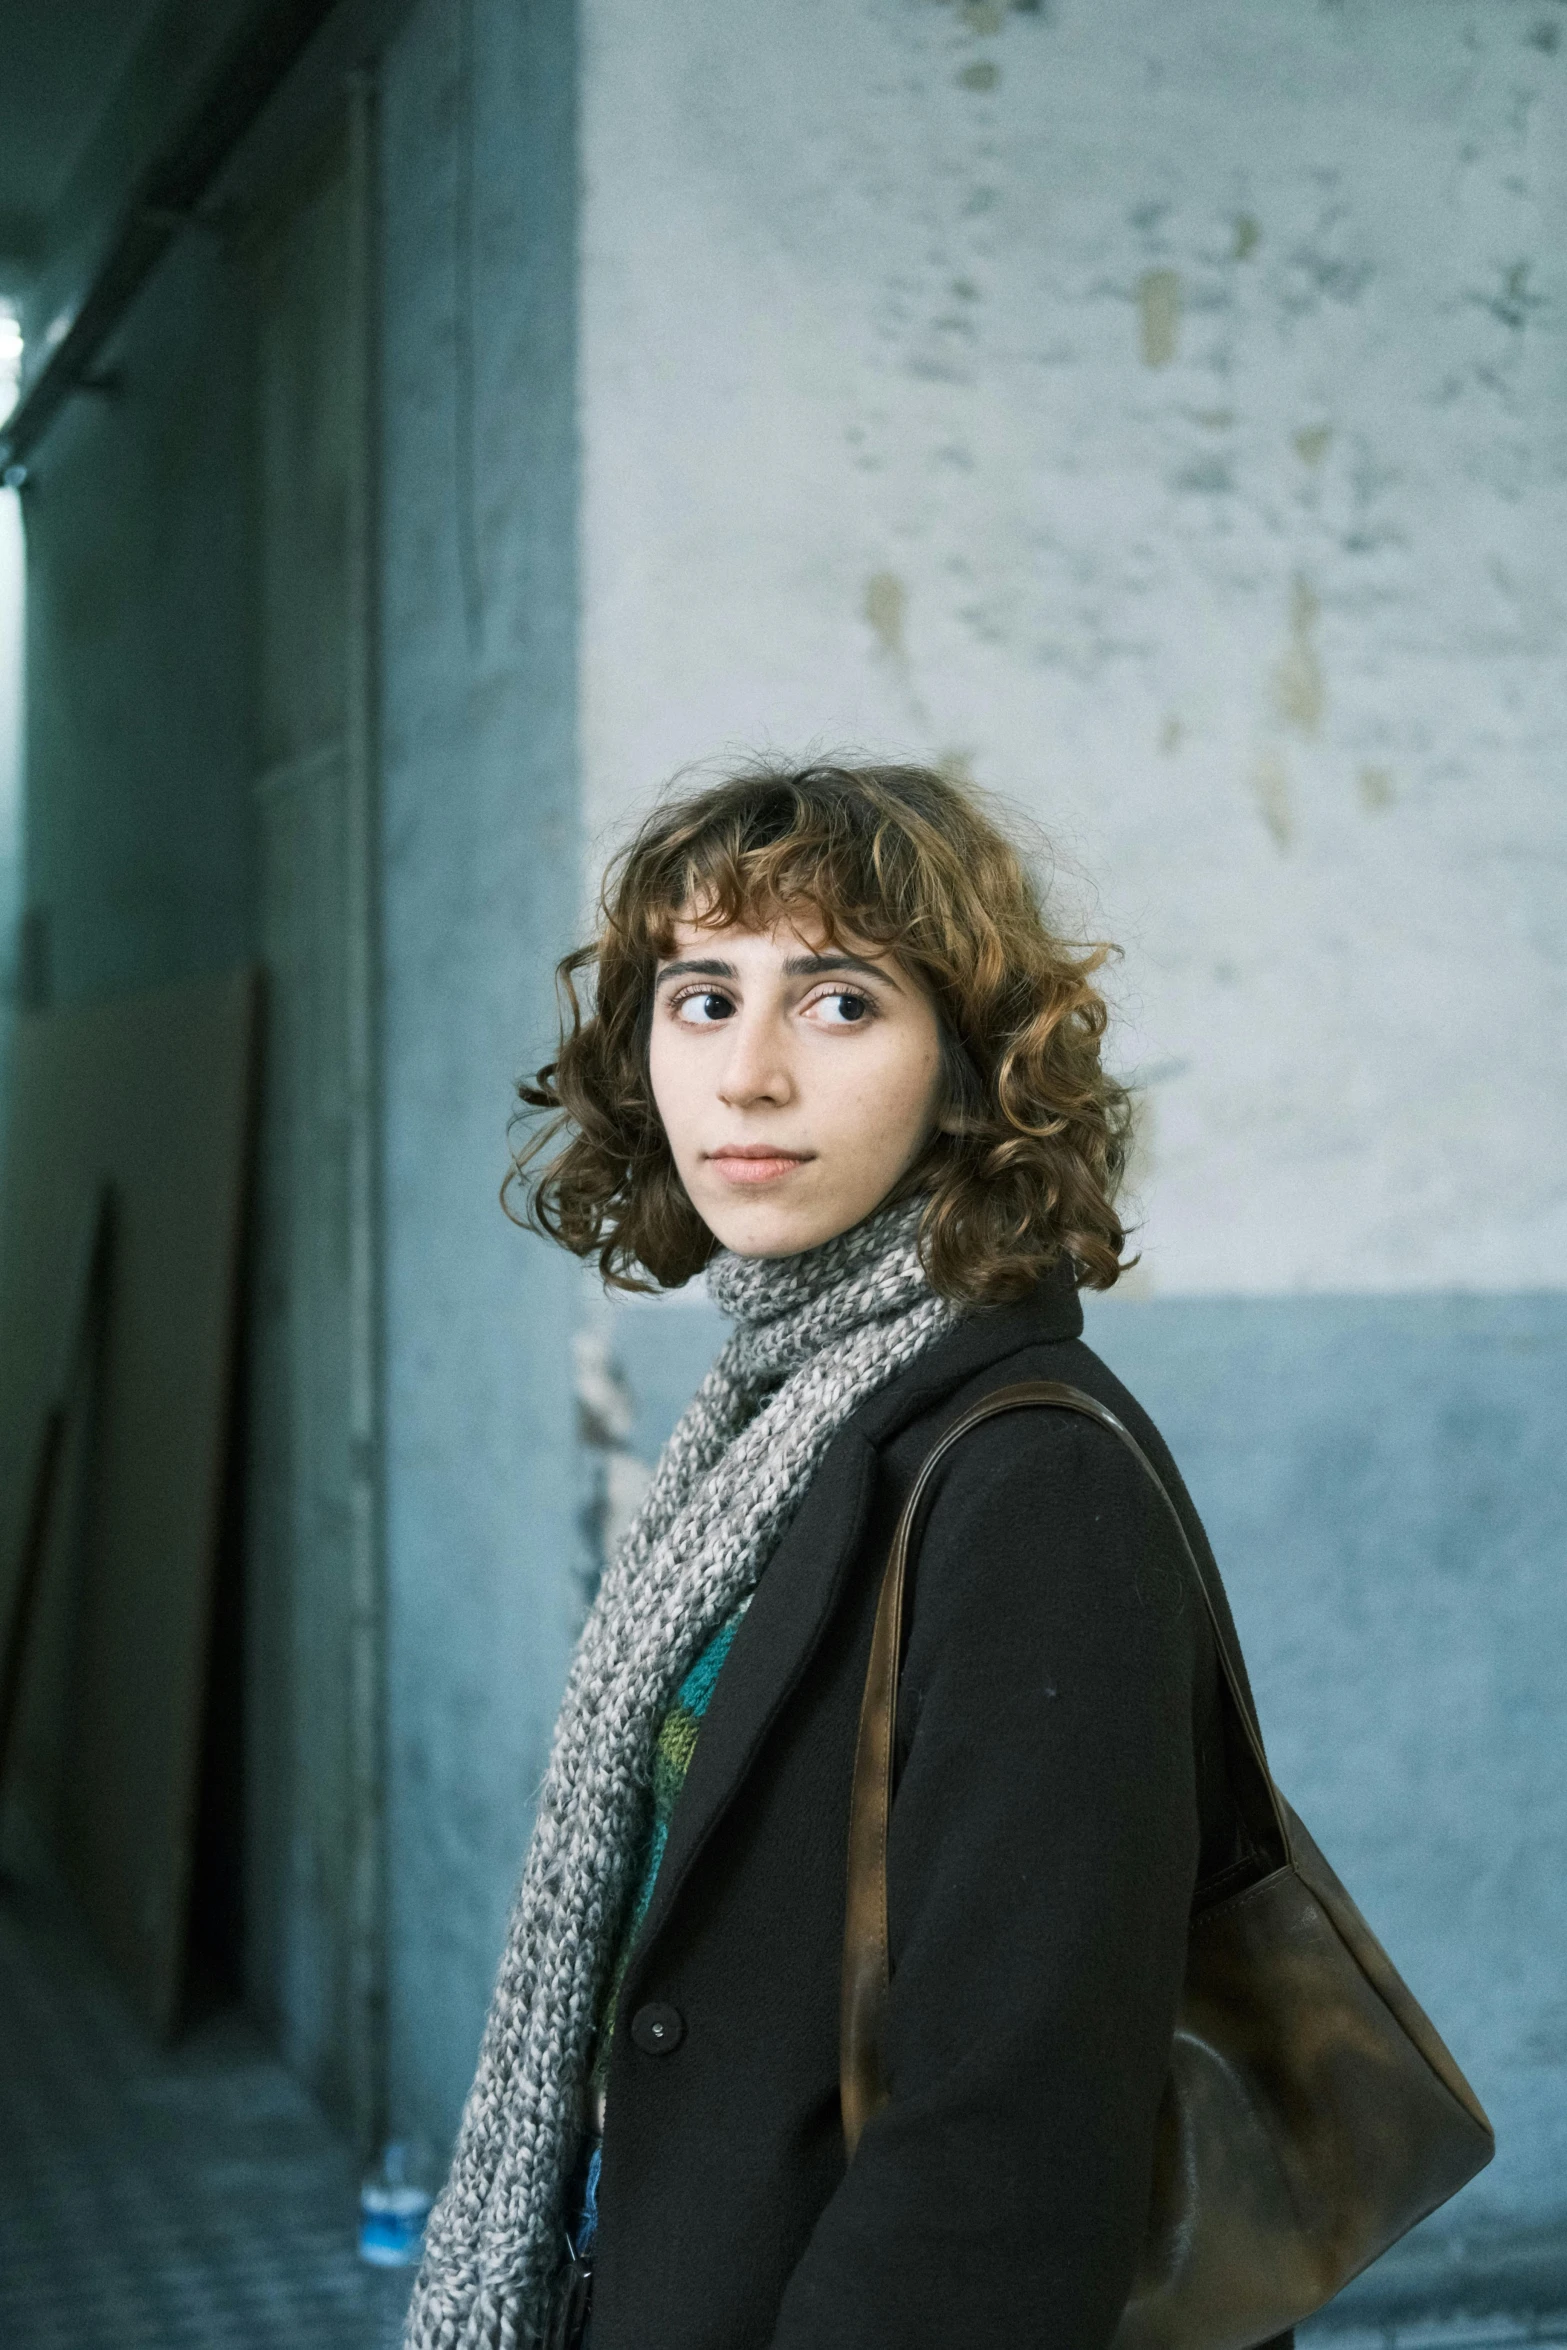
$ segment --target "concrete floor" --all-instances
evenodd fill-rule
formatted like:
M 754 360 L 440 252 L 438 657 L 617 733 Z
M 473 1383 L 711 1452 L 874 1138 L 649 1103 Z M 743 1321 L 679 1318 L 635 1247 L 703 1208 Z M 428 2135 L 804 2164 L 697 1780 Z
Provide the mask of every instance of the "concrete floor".
M 410 2273 L 369 2270 L 355 2256 L 357 2164 L 239 2011 L 217 2014 L 168 2051 L 152 2045 L 128 2016 L 112 1985 L 61 1919 L 38 1897 L 0 1883 L 0 2342 L 13 2350 L 391 2350 L 398 2340 Z

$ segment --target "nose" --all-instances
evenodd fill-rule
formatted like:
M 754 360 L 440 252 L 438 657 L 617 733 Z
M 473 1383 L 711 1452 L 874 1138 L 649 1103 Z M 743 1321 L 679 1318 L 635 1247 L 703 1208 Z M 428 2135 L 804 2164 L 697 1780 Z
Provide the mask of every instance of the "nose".
M 718 1094 L 727 1107 L 742 1109 L 754 1106 L 783 1106 L 791 1100 L 794 1088 L 783 1037 L 776 1022 L 762 1013 L 741 1011 L 729 1025 L 726 1050 L 719 1078 Z

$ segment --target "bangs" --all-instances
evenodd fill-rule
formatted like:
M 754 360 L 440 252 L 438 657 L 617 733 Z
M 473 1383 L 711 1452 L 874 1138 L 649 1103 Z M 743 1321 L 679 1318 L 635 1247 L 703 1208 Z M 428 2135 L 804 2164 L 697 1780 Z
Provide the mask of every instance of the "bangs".
M 910 811 L 785 787 L 753 796 L 747 805 L 714 810 L 707 821 L 663 843 L 635 874 L 627 873 L 617 914 L 630 933 L 626 943 L 659 957 L 670 953 L 677 923 L 768 931 L 780 923 L 820 931 L 828 944 L 840 945 L 851 939 L 888 947 L 919 931 L 936 870 L 929 861 L 921 874 L 919 845 Z

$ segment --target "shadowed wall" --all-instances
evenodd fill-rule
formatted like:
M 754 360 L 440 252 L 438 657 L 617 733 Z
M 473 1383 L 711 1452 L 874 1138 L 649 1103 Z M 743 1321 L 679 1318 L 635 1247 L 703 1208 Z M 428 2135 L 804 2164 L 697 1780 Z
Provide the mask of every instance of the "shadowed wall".
M 569 10 L 529 5 L 422 6 L 385 60 L 383 85 L 384 411 L 383 789 L 385 973 L 386 1437 L 391 2086 L 396 2117 L 443 2137 L 464 2096 L 580 1602 L 571 1348 L 579 1284 L 570 1261 L 506 1224 L 497 1202 L 513 1080 L 547 1037 L 553 960 L 567 946 L 582 874 L 575 768 L 574 33 Z

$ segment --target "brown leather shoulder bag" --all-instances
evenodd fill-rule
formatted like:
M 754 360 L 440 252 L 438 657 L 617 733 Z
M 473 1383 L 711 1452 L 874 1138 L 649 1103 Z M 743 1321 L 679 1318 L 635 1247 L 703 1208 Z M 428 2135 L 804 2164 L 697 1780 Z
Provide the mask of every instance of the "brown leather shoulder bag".
M 880 2049 L 888 1994 L 887 1845 L 905 1574 L 921 1505 L 938 1464 L 968 1431 L 1001 1412 L 1042 1407 L 1080 1413 L 1126 1445 L 1168 1508 L 1204 1604 L 1241 1734 L 1238 1802 L 1263 1853 L 1254 1879 L 1193 1910 L 1183 1991 L 1159 2121 L 1149 2220 L 1139 2268 L 1112 2350 L 1252 2350 L 1306 2317 L 1480 2170 L 1495 2152 L 1492 2128 L 1474 2093 L 1337 1878 L 1274 1784 L 1234 1638 L 1165 1486 L 1126 1426 L 1097 1400 L 1068 1385 L 1036 1380 L 992 1392 L 947 1430 L 923 1464 L 897 1526 L 881 1590 L 860 1723 L 851 1808 L 841 2030 L 843 2132 L 851 2159 L 867 2121 L 888 2096 Z

